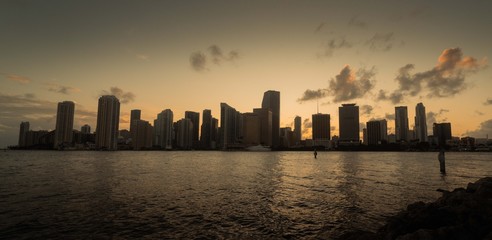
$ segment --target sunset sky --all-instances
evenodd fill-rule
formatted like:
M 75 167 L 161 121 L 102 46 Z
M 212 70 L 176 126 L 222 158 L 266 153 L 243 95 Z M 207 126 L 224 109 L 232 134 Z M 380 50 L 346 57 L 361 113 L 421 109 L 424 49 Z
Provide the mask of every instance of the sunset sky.
M 120 129 L 128 128 L 130 109 L 142 109 L 142 119 L 152 122 L 160 111 L 171 108 L 176 121 L 183 117 L 186 110 L 201 112 L 210 108 L 214 117 L 220 118 L 219 102 L 225 102 L 244 113 L 261 106 L 263 91 L 272 90 L 281 91 L 281 127 L 292 126 L 295 115 L 310 120 L 319 98 L 319 112 L 331 114 L 332 135 L 338 135 L 338 107 L 343 103 L 357 103 L 360 107 L 360 122 L 383 118 L 388 119 L 389 132 L 394 132 L 394 106 L 408 106 L 410 127 L 414 125 L 415 105 L 421 101 L 425 105 L 429 122 L 451 121 L 454 136 L 492 137 L 492 70 L 489 65 L 492 54 L 492 1 L 149 1 L 52 1 L 2 0 L 0 6 L 0 147 L 17 144 L 20 121 L 30 121 L 31 130 L 54 129 L 57 102 L 68 100 L 76 102 L 74 129 L 80 129 L 81 125 L 88 124 L 95 130 L 97 99 L 101 94 L 115 94 L 122 101 Z M 308 128 L 303 138 L 310 138 L 311 132 Z

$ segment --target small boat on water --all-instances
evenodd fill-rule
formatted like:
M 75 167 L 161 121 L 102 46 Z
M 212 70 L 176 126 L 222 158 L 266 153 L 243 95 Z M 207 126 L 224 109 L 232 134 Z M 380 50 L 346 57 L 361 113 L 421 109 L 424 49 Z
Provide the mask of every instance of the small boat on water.
M 250 151 L 262 152 L 263 151 L 271 151 L 271 148 L 267 146 L 260 145 L 256 145 L 254 146 L 250 146 L 245 148 L 245 150 Z

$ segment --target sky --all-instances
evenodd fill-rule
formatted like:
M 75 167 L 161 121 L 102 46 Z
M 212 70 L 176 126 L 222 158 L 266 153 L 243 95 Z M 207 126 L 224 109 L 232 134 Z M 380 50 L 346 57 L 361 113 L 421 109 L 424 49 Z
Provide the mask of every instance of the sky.
M 55 129 L 57 102 L 72 101 L 76 102 L 74 129 L 88 123 L 95 130 L 98 97 L 105 94 L 114 94 L 121 100 L 120 129 L 128 128 L 130 109 L 142 109 L 142 119 L 152 122 L 163 109 L 172 109 L 176 121 L 184 117 L 184 112 L 211 109 L 214 117 L 220 119 L 220 103 L 224 101 L 242 113 L 261 106 L 262 94 L 269 89 L 281 92 L 281 127 L 293 126 L 295 115 L 303 118 L 303 138 L 311 138 L 311 116 L 318 110 L 331 116 L 332 135 L 338 135 L 338 107 L 345 103 L 355 103 L 360 106 L 360 126 L 373 119 L 387 119 L 390 133 L 394 132 L 394 106 L 408 106 L 409 122 L 413 127 L 416 103 L 422 102 L 426 108 L 428 125 L 437 122 L 451 122 L 453 136 L 492 137 L 492 71 L 489 65 L 492 54 L 491 1 L 199 1 L 108 1 L 2 0 L 0 6 L 0 147 L 17 144 L 20 122 L 29 121 L 32 130 Z

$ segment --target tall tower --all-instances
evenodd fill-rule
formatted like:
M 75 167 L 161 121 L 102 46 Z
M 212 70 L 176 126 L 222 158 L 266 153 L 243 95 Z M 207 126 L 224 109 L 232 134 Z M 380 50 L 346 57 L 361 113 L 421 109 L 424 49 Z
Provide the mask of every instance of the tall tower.
M 29 131 L 30 126 L 29 122 L 21 122 L 20 126 L 19 137 L 19 141 L 18 143 L 19 147 L 26 147 L 27 145 L 27 134 Z
M 408 132 L 409 134 L 408 115 L 407 106 L 399 106 L 395 107 L 395 130 L 396 140 L 397 142 L 402 141 L 408 142 L 409 141 Z
M 185 117 L 186 119 L 190 119 L 192 124 L 192 139 L 193 145 L 192 143 L 193 148 L 197 149 L 198 148 L 199 140 L 199 119 L 200 115 L 199 112 L 185 111 Z
M 141 120 L 141 110 L 139 109 L 133 109 L 132 111 L 131 109 L 130 128 L 130 132 L 132 136 L 132 140 L 134 137 L 134 133 L 136 126 L 136 120 Z
M 342 107 L 339 107 L 339 140 L 347 142 L 359 142 L 360 138 L 359 121 L 359 106 L 356 106 L 356 104 L 342 104 Z
M 137 119 L 132 122 L 133 125 L 134 123 L 133 129 L 132 140 L 133 149 L 135 150 L 139 150 L 151 148 L 152 146 L 153 127 L 151 125 L 148 121 L 141 120 Z
M 300 116 L 296 116 L 294 120 L 294 125 L 295 143 L 296 145 L 300 145 L 300 143 L 302 136 L 302 132 L 301 128 L 302 124 L 302 120 Z
M 201 131 L 200 142 L 201 148 L 205 149 L 209 149 L 211 148 L 212 134 L 212 117 L 211 110 L 207 109 L 205 109 L 204 111 L 203 109 L 202 120 Z
M 426 117 L 426 112 L 425 107 L 422 103 L 418 103 L 416 106 L 415 127 L 415 131 L 416 139 L 418 139 L 420 143 L 421 142 L 428 142 L 427 126 Z
M 451 123 L 434 123 L 433 126 L 433 134 L 436 139 L 437 137 L 438 143 L 438 144 L 440 147 L 444 147 L 446 145 L 446 141 L 452 139 Z
M 191 149 L 193 145 L 194 139 L 194 132 L 193 123 L 191 119 L 187 118 L 183 118 L 176 123 L 176 142 L 177 146 L 181 149 Z
M 367 145 L 374 145 L 381 144 L 383 139 L 382 132 L 382 121 L 376 120 L 372 120 L 374 121 L 368 121 L 366 124 L 366 134 L 367 142 L 366 140 Z
M 168 109 L 166 109 L 157 115 L 157 119 L 155 120 L 154 121 L 154 145 L 156 145 L 162 148 L 167 149 L 172 149 L 173 135 L 173 114 L 172 110 Z
M 257 108 L 253 109 L 254 114 L 255 112 L 260 118 L 260 129 L 261 127 L 260 134 L 260 144 L 266 146 L 272 146 L 272 112 L 268 109 L 260 108 Z
M 232 107 L 225 103 L 220 104 L 221 108 L 220 131 L 220 140 L 222 149 L 227 149 L 230 144 L 236 143 L 240 136 L 240 128 L 242 128 L 241 124 L 240 113 Z
M 324 114 L 318 113 L 312 115 L 312 137 L 315 145 L 323 145 L 326 147 L 330 146 L 329 145 L 330 137 L 330 115 L 328 114 Z
M 68 146 L 72 144 L 73 136 L 74 109 L 74 103 L 70 101 L 58 102 L 57 112 L 56 123 L 54 143 L 54 148 L 57 149 L 63 146 Z
M 119 125 L 120 109 L 120 104 L 119 99 L 112 95 L 104 95 L 99 98 L 98 107 L 97 121 L 96 132 L 96 146 L 98 149 L 113 150 L 117 150 L 117 145 Z
M 279 147 L 280 141 L 280 92 L 271 90 L 265 92 L 263 97 L 262 104 L 262 108 L 265 109 L 269 109 L 272 113 L 272 147 L 274 148 Z

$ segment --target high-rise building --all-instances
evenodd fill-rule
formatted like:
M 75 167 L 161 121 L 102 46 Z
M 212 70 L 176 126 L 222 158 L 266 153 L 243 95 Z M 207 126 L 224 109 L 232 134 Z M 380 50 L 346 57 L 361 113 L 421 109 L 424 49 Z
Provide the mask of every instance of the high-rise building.
M 211 110 L 207 109 L 205 109 L 204 111 L 203 109 L 202 120 L 201 131 L 200 142 L 201 148 L 206 149 L 211 149 L 212 135 L 212 117 Z
M 29 131 L 30 126 L 29 122 L 21 122 L 20 127 L 19 135 L 19 139 L 18 143 L 19 147 L 27 147 L 27 134 Z
M 447 140 L 451 140 L 452 138 L 451 123 L 434 123 L 433 126 L 433 134 L 436 139 L 437 137 L 437 141 L 439 146 L 443 146 L 445 145 Z
M 193 144 L 193 148 L 197 149 L 199 146 L 198 147 L 199 141 L 199 119 L 200 115 L 198 112 L 186 111 L 185 112 L 185 118 L 190 119 L 193 125 L 193 134 L 192 138 Z
M 72 146 L 73 134 L 74 112 L 74 106 L 75 108 L 74 102 L 70 101 L 58 102 L 56 121 L 55 135 L 54 142 L 54 148 L 62 148 L 65 146 Z
M 296 116 L 294 120 L 294 131 L 295 141 L 295 145 L 300 145 L 300 142 L 302 138 L 302 130 L 301 128 L 302 124 L 302 120 L 300 116 Z
M 428 142 L 427 122 L 426 121 L 426 112 L 425 107 L 422 103 L 418 103 L 416 106 L 415 127 L 415 133 L 416 137 L 419 141 L 420 142 Z
M 166 109 L 157 115 L 157 119 L 154 120 L 154 145 L 158 146 L 161 148 L 169 150 L 172 149 L 173 143 L 173 113 L 171 109 Z
M 180 120 L 176 123 L 177 130 L 176 128 L 177 135 L 176 140 L 177 147 L 181 149 L 190 149 L 193 147 L 194 133 L 192 120 L 188 118 L 184 118 Z
M 367 145 L 375 145 L 380 144 L 385 140 L 383 137 L 384 132 L 386 132 L 382 129 L 386 126 L 382 126 L 387 122 L 384 120 L 374 120 L 366 123 L 366 129 Z
M 313 141 L 315 145 L 322 145 L 326 147 L 330 146 L 329 145 L 330 137 L 330 115 L 328 114 L 324 114 L 318 113 L 312 115 L 312 135 Z
M 280 145 L 285 148 L 289 148 L 292 147 L 295 143 L 295 135 L 291 128 L 290 127 L 286 127 L 284 128 L 280 128 L 280 136 L 281 142 L 280 140 Z
M 85 134 L 89 134 L 91 133 L 91 129 L 90 125 L 86 124 L 82 126 L 81 129 L 81 133 Z
M 274 148 L 279 147 L 280 135 L 280 92 L 271 90 L 265 92 L 263 97 L 262 104 L 262 108 L 265 109 L 269 109 L 272 113 L 272 142 L 271 146 Z
M 232 107 L 225 103 L 220 103 L 221 108 L 220 133 L 220 140 L 222 149 L 228 149 L 229 145 L 237 143 L 238 140 L 241 135 L 240 134 L 241 131 L 238 129 L 242 128 L 241 123 L 241 117 L 237 116 L 241 114 Z
M 139 109 L 133 109 L 132 111 L 131 109 L 130 120 L 130 132 L 132 140 L 135 138 L 134 134 L 136 126 L 135 120 L 141 120 L 141 110 Z
M 243 113 L 243 143 L 249 145 L 259 145 L 261 142 L 261 119 L 259 115 L 255 113 Z
M 118 137 L 119 131 L 120 104 L 119 99 L 112 95 L 104 95 L 99 98 L 98 105 L 98 109 L 96 131 L 96 148 L 100 149 L 111 150 L 117 150 Z
M 381 140 L 385 142 L 386 143 L 388 142 L 388 138 L 387 125 L 387 120 L 385 119 L 381 119 L 383 120 L 378 120 L 380 121 L 381 131 Z
M 356 106 L 356 104 L 342 104 L 342 107 L 339 107 L 339 141 L 344 142 L 360 142 L 359 117 L 359 106 Z
M 409 139 L 409 135 L 408 137 L 409 132 L 408 115 L 407 106 L 399 106 L 395 107 L 395 129 L 396 141 L 399 142 L 403 141 L 408 143 Z
M 272 112 L 268 109 L 260 108 L 257 108 L 253 109 L 253 112 L 259 116 L 260 120 L 260 129 L 261 127 L 260 134 L 260 144 L 264 146 L 272 146 Z
M 153 128 L 149 122 L 144 120 L 136 119 L 137 120 L 133 120 L 132 124 L 134 124 L 132 136 L 132 145 L 134 150 L 137 150 L 148 149 L 152 147 L 153 139 Z
M 215 149 L 217 148 L 217 144 L 219 141 L 219 136 L 218 132 L 219 126 L 219 120 L 216 118 L 212 118 L 212 125 L 211 142 L 211 149 Z

